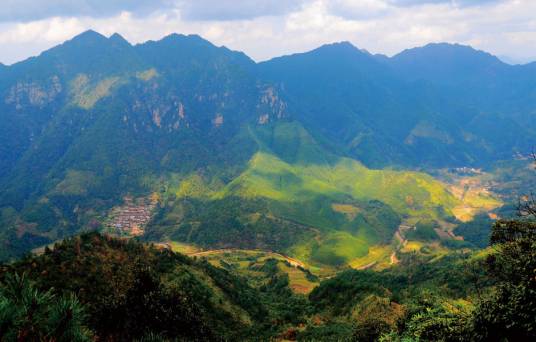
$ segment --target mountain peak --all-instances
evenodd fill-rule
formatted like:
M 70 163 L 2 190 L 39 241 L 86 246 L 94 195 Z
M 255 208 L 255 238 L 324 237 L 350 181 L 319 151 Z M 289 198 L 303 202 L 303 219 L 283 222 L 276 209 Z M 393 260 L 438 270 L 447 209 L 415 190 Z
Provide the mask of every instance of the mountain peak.
M 118 34 L 114 34 L 109 38 L 93 30 L 87 30 L 74 37 L 74 38 L 43 52 L 37 58 L 31 58 L 32 62 L 25 65 L 43 65 L 56 66 L 60 69 L 55 70 L 51 67 L 48 72 L 63 73 L 69 74 L 72 73 L 106 73 L 115 70 L 123 69 L 128 70 L 139 63 L 139 59 L 135 56 L 135 52 L 131 45 Z M 24 67 L 22 63 L 20 67 Z
M 103 35 L 95 31 L 90 29 L 90 30 L 85 31 L 77 35 L 70 40 L 70 42 L 89 42 L 104 41 L 108 39 Z
M 335 42 L 331 44 L 327 44 L 330 45 L 338 47 L 345 48 L 357 49 L 357 47 L 350 42 L 348 41 L 341 41 L 339 42 Z
M 442 43 L 431 43 L 424 46 L 405 50 L 391 58 L 388 62 L 409 79 L 419 79 L 431 81 L 441 84 L 459 84 L 460 82 L 481 81 L 492 78 L 504 71 L 507 65 L 495 56 L 483 51 L 477 50 L 470 46 L 458 44 Z
M 71 39 L 64 42 L 64 43 L 57 46 L 49 50 L 44 52 L 45 54 L 49 51 L 55 51 L 66 48 L 69 49 L 80 49 L 93 48 L 109 44 L 108 38 L 101 34 L 93 30 L 87 30 L 75 36 Z
M 412 60 L 416 61 L 422 59 L 433 60 L 435 64 L 445 62 L 450 64 L 463 63 L 504 64 L 495 56 L 483 51 L 475 49 L 473 47 L 466 45 L 441 42 L 442 43 L 430 43 L 424 46 L 405 50 L 393 57 L 396 60 Z
M 102 53 L 102 51 L 110 49 L 123 51 L 127 50 L 131 47 L 130 43 L 117 33 L 113 35 L 109 38 L 93 30 L 88 30 L 61 44 L 45 52 L 44 54 L 48 54 L 53 53 L 54 55 L 63 54 L 67 56 L 71 56 L 77 54 L 82 54 L 81 58 L 86 58 L 89 54 L 93 55 Z
M 113 42 L 120 44 L 125 44 L 130 46 L 131 45 L 124 37 L 117 33 L 113 33 L 108 39 Z
M 167 51 L 166 54 L 170 55 L 175 55 L 178 57 L 184 57 L 187 55 L 196 56 L 204 55 L 209 51 L 215 52 L 218 48 L 208 41 L 197 35 L 188 35 L 173 33 L 157 41 L 149 41 L 137 45 L 138 50 L 146 51 L 148 49 L 156 51 Z M 159 56 L 158 59 L 164 61 L 166 56 Z M 167 63 L 171 61 L 166 61 Z
M 159 41 L 157 42 L 168 43 L 172 44 L 175 43 L 181 44 L 184 43 L 192 43 L 198 45 L 209 46 L 214 47 L 214 45 L 200 36 L 196 34 L 185 35 L 183 34 L 173 33 L 171 34 L 166 36 Z
M 348 41 L 340 41 L 342 42 L 337 42 L 323 45 L 309 52 L 314 55 L 321 55 L 327 57 L 337 58 L 338 59 L 343 58 L 347 58 L 351 60 L 355 60 L 356 58 L 360 60 L 372 58 L 373 56 L 371 53 L 364 49 L 360 49 Z
M 360 51 L 359 49 L 350 42 L 348 41 L 340 41 L 342 42 L 337 42 L 325 44 L 314 50 L 312 51 L 320 51 L 325 50 L 341 52 L 342 51 L 349 52 L 353 52 Z

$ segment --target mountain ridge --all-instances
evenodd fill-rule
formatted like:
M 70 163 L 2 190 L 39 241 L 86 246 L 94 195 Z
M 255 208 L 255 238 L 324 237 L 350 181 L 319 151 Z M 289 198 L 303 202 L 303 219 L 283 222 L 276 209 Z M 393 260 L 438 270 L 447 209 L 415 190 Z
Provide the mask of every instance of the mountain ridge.
M 377 242 L 402 219 L 456 220 L 452 215 L 453 199 L 445 195 L 435 202 L 433 195 L 447 186 L 415 171 L 439 167 L 485 167 L 496 160 L 507 159 L 527 148 L 534 134 L 529 120 L 532 108 L 530 102 L 519 102 L 514 93 L 531 92 L 533 80 L 525 75 L 522 83 L 517 72 L 497 81 L 498 87 L 461 82 L 457 89 L 438 81 L 443 75 L 427 71 L 431 81 L 407 79 L 393 60 L 371 55 L 347 42 L 325 45 L 313 51 L 256 63 L 241 52 L 218 47 L 196 35 L 169 35 L 158 41 L 132 45 L 118 35 L 106 37 L 91 30 L 30 60 L 9 67 L 0 83 L 1 142 L 0 147 L 0 221 L 6 244 L 6 257 L 70 235 L 82 229 L 103 229 L 112 208 L 121 205 L 125 196 L 158 198 L 152 235 L 202 244 L 218 244 L 216 227 L 224 227 L 248 237 L 246 242 L 231 237 L 226 243 L 289 250 L 296 245 L 325 261 L 347 262 L 351 256 L 334 256 L 331 250 L 316 252 L 311 238 L 319 228 L 325 227 L 316 238 L 337 245 L 344 238 L 360 242 L 364 254 L 370 241 Z M 509 88 L 511 112 L 494 106 L 497 91 Z M 370 210 L 373 216 L 346 215 L 336 210 L 364 211 Z M 314 211 L 322 227 L 308 220 L 303 208 Z M 346 175 L 354 181 L 334 183 L 328 175 Z M 372 189 L 384 189 L 386 194 L 400 192 L 395 199 L 379 196 Z M 377 223 L 379 214 L 394 218 L 389 223 Z M 352 177 L 352 172 L 364 175 L 373 185 Z M 180 225 L 192 232 L 191 237 L 176 229 Z M 352 159 L 362 167 L 337 162 Z M 221 211 L 235 212 L 233 218 Z
M 267 60 L 255 62 L 257 64 L 265 63 L 272 60 L 297 55 L 306 54 L 327 46 L 334 45 L 343 45 L 350 47 L 367 54 L 387 59 L 391 59 L 399 57 L 411 52 L 419 52 L 434 47 L 447 47 L 453 49 L 468 48 L 474 52 L 483 54 L 491 57 L 497 61 L 510 67 L 521 67 L 530 65 L 536 63 L 536 61 L 532 61 L 521 63 L 511 64 L 503 62 L 500 58 L 484 50 L 476 49 L 469 45 L 457 43 L 439 42 L 431 42 L 424 45 L 408 48 L 394 54 L 390 57 L 384 54 L 378 53 L 372 53 L 364 49 L 357 48 L 354 44 L 349 41 L 342 40 L 323 44 L 316 48 L 302 52 L 282 55 L 273 57 Z M 67 42 L 74 40 L 77 38 L 91 37 L 102 40 L 102 38 L 117 42 L 127 43 L 133 47 L 163 40 L 171 36 L 198 37 L 206 42 L 210 42 L 197 34 L 186 34 L 172 33 L 158 40 L 149 40 L 134 44 L 131 43 L 120 34 L 116 32 L 107 37 L 91 28 L 76 35 L 72 38 L 66 41 Z M 23 60 L 7 65 L 0 62 L 0 68 L 12 66 L 40 56 L 41 54 L 57 47 L 55 46 L 46 50 L 35 56 L 29 57 Z M 226 48 L 223 44 L 220 48 Z

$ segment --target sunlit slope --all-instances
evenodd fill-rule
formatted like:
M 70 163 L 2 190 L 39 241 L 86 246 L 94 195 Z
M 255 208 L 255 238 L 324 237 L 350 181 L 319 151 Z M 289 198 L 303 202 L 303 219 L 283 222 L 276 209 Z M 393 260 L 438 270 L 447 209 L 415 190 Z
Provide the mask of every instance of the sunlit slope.
M 385 170 L 371 170 L 354 160 L 346 158 L 339 158 L 333 165 L 329 164 L 301 163 L 291 164 L 274 155 L 264 152 L 258 152 L 253 156 L 246 171 L 230 183 L 218 196 L 236 195 L 246 198 L 261 197 L 283 202 L 308 202 L 319 196 L 326 196 L 334 200 L 352 198 L 358 200 L 378 200 L 390 206 L 400 215 L 415 217 L 443 218 L 452 215 L 452 209 L 460 202 L 448 192 L 444 184 L 423 173 L 416 172 Z
M 243 202 L 263 201 L 266 211 L 261 210 L 256 214 L 248 216 L 242 211 L 242 222 L 255 226 L 258 222 L 249 218 L 262 216 L 269 220 L 282 220 L 302 225 L 309 233 L 293 240 L 292 244 L 287 246 L 284 251 L 311 265 L 324 265 L 339 266 L 348 264 L 355 260 L 378 261 L 368 255 L 372 246 L 388 246 L 401 220 L 408 218 L 442 220 L 453 217 L 452 210 L 461 203 L 447 190 L 446 185 L 423 173 L 406 171 L 382 170 L 371 170 L 355 160 L 337 156 L 328 152 L 299 124 L 288 122 L 269 127 L 265 127 L 251 131 L 260 147 L 259 151 L 252 157 L 244 171 L 224 187 L 211 195 L 212 201 L 227 201 L 238 198 Z
M 390 262 L 391 245 L 395 232 L 402 222 L 413 224 L 421 220 L 441 222 L 455 219 L 455 209 L 463 205 L 463 198 L 458 198 L 449 191 L 447 185 L 424 173 L 412 171 L 382 170 L 369 169 L 358 161 L 338 155 L 298 122 L 288 121 L 270 125 L 250 126 L 244 130 L 259 147 L 244 168 L 236 177 L 226 184 L 194 175 L 171 180 L 167 190 L 176 198 L 153 227 L 156 236 L 198 245 L 206 249 L 219 248 L 253 248 L 283 252 L 297 258 L 313 268 L 349 265 L 359 268 L 376 263 L 385 264 Z
M 388 244 L 401 218 L 410 217 L 415 219 L 428 218 L 436 220 L 444 219 L 452 215 L 452 209 L 460 202 L 446 190 L 442 183 L 425 174 L 414 172 L 406 172 L 387 170 L 370 170 L 355 160 L 341 158 L 333 164 L 325 163 L 300 163 L 290 164 L 268 152 L 258 152 L 252 159 L 247 170 L 227 186 L 218 196 L 235 196 L 247 199 L 264 198 L 270 200 L 271 211 L 276 215 L 319 229 L 317 236 L 313 239 L 302 241 L 290 248 L 289 253 L 312 265 L 325 265 L 338 266 L 348 264 L 354 260 L 368 256 L 371 246 Z M 387 204 L 387 208 L 370 206 L 370 201 L 377 201 Z M 369 203 L 365 207 L 360 203 Z

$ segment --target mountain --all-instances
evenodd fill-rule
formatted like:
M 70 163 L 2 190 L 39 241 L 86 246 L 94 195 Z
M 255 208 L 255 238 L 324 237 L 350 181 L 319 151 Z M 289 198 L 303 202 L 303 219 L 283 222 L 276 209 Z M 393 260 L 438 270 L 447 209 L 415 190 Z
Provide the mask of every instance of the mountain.
M 412 80 L 425 80 L 436 84 L 449 85 L 455 85 L 470 82 L 481 83 L 479 84 L 487 83 L 494 78 L 504 77 L 508 70 L 509 66 L 501 61 L 496 57 L 488 53 L 476 50 L 469 46 L 465 46 L 457 44 L 438 43 L 440 44 L 429 44 L 423 47 L 410 49 L 404 51 L 394 56 L 390 61 L 394 68 L 406 78 Z
M 285 87 L 285 91 L 296 100 L 294 110 L 306 124 L 336 144 L 335 149 L 341 150 L 373 167 L 384 167 L 388 165 L 409 166 L 485 165 L 493 160 L 510 158 L 515 151 L 529 151 L 535 124 L 528 122 L 529 109 L 525 106 L 532 95 L 524 91 L 535 88 L 532 80 L 519 78 L 521 74 L 534 75 L 531 66 L 511 67 L 491 55 L 458 45 L 434 44 L 405 51 L 391 58 L 373 56 L 345 43 L 324 46 L 308 53 L 277 58 L 260 64 L 261 74 L 275 83 Z M 500 134 L 502 139 L 495 139 Z
M 408 51 L 392 58 L 372 55 L 345 42 L 323 46 L 310 52 L 277 58 L 258 64 L 242 53 L 216 46 L 198 36 L 173 34 L 158 41 L 132 45 L 116 33 L 108 38 L 90 30 L 38 56 L 0 70 L 0 122 L 0 235 L 3 246 L 0 258 L 10 258 L 86 229 L 112 230 L 154 241 L 177 241 L 207 248 L 258 248 L 290 254 L 315 267 L 337 267 L 364 262 L 375 248 L 388 257 L 392 240 L 400 223 L 434 222 L 445 228 L 457 223 L 456 215 L 468 199 L 456 197 L 444 183 L 419 170 L 438 167 L 485 166 L 498 160 L 511 158 L 514 153 L 528 151 L 535 135 L 533 123 L 527 123 L 534 109 L 530 101 L 534 93 L 534 66 L 509 66 L 486 54 L 461 46 L 433 45 Z M 128 210 L 144 213 L 136 224 L 120 221 Z M 496 204 L 487 194 L 480 196 L 479 203 Z M 502 97 L 511 108 L 496 103 Z M 471 70 L 471 78 L 464 77 Z
M 196 36 L 171 35 L 160 41 L 132 46 L 117 35 L 107 38 L 90 31 L 23 63 L 11 67 L 2 89 L 5 96 L 3 116 L 2 185 L 1 207 L 5 208 L 2 217 L 7 226 L 18 226 L 18 238 L 5 239 L 7 244 L 39 236 L 30 245 L 52 240 L 91 222 L 92 217 L 82 218 L 76 213 L 108 208 L 128 192 L 140 193 L 159 186 L 159 177 L 183 176 L 201 170 L 209 177 L 229 178 L 237 175 L 240 165 L 245 165 L 256 148 L 254 142 L 243 126 L 259 121 L 268 122 L 283 115 L 282 106 L 274 90 L 258 82 L 251 71 L 255 64 L 243 54 L 216 47 Z M 22 221 L 15 212 L 42 222 L 36 230 Z

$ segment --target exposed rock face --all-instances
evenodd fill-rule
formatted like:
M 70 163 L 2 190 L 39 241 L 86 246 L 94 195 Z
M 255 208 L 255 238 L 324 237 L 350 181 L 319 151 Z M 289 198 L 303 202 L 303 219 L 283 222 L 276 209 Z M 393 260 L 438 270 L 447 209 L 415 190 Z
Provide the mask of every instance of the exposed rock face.
M 161 119 L 162 121 L 160 114 L 159 108 L 155 108 L 152 113 L 152 119 L 155 125 L 160 128 L 161 126 Z
M 220 127 L 224 122 L 224 118 L 222 114 L 219 113 L 218 112 L 212 121 L 213 126 L 216 127 Z
M 266 124 L 269 120 L 269 116 L 268 114 L 264 114 L 259 117 L 258 122 L 261 126 L 262 125 Z
M 262 125 L 266 124 L 271 121 L 278 119 L 284 118 L 286 115 L 287 104 L 279 97 L 277 90 L 272 87 L 262 88 L 261 86 L 260 93 L 261 93 L 257 109 L 260 114 L 257 121 L 258 124 Z
M 264 91 L 264 95 L 262 96 L 261 101 L 264 104 L 268 104 L 277 118 L 282 118 L 286 109 L 286 103 L 282 100 L 279 97 L 276 90 L 271 86 Z
M 42 108 L 49 103 L 55 100 L 58 95 L 62 92 L 62 86 L 58 76 L 52 76 L 44 85 L 34 81 L 27 82 L 25 81 L 20 81 L 11 87 L 5 99 L 5 103 L 15 105 L 16 109 L 18 110 L 23 108 L 25 104 Z
M 179 116 L 182 119 L 186 118 L 185 117 L 185 113 L 183 104 L 180 101 L 179 106 L 179 112 L 178 110 Z

